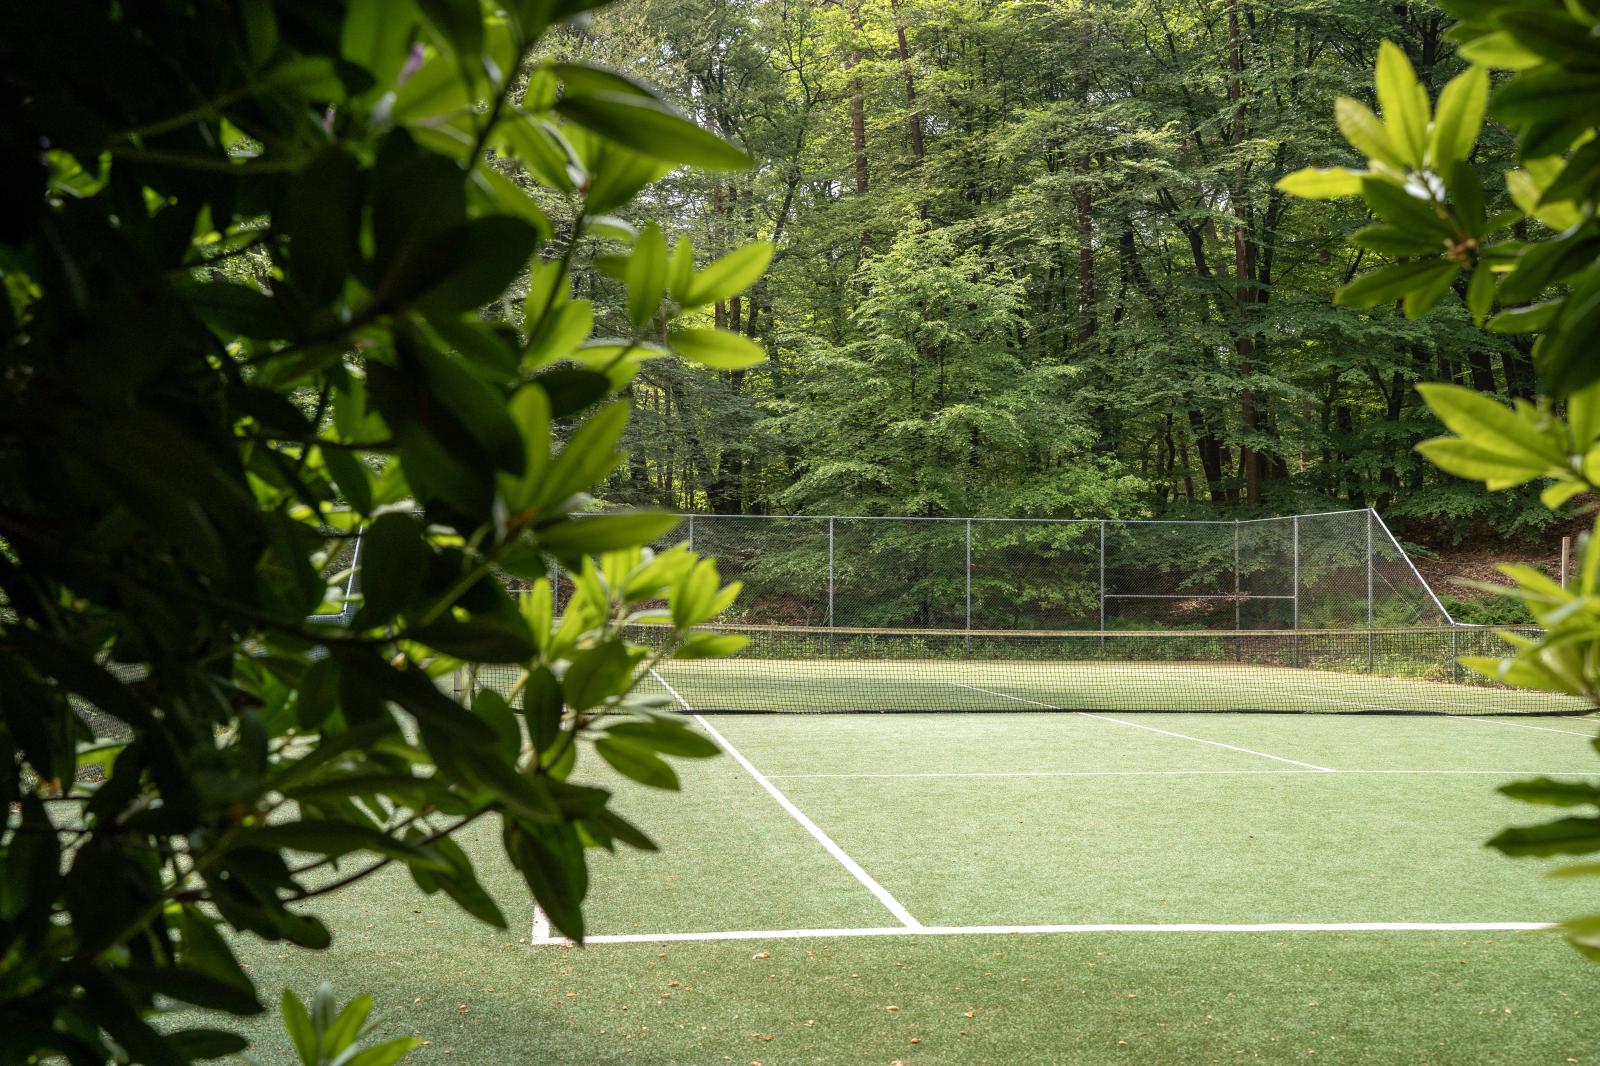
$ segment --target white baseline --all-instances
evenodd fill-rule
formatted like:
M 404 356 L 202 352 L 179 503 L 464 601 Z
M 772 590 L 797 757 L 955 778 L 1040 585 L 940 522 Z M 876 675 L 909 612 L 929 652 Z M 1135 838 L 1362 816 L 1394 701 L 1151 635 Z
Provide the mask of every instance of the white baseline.
M 753 930 L 596 935 L 587 937 L 584 944 L 663 943 L 717 941 L 759 941 L 801 939 L 912 936 L 1027 935 L 1046 934 L 1238 934 L 1430 932 L 1490 932 L 1537 931 L 1555 928 L 1551 922 L 1473 922 L 1439 923 L 1415 922 L 1307 923 L 1169 923 L 1161 924 L 1117 923 L 1040 925 L 989 925 Z M 535 943 L 567 945 L 571 942 L 553 937 Z

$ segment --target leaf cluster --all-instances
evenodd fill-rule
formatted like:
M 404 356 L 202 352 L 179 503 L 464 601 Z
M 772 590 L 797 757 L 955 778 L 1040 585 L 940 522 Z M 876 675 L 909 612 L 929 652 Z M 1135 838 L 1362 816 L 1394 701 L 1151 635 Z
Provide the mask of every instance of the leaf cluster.
M 331 941 L 312 901 L 394 862 L 486 923 L 506 924 L 452 834 L 482 818 L 498 821 L 506 852 L 559 930 L 581 939 L 586 849 L 653 846 L 598 790 L 569 780 L 581 748 L 650 786 L 677 786 L 668 758 L 709 756 L 712 747 L 632 689 L 664 657 L 730 655 L 738 642 L 694 633 L 736 597 L 708 559 L 644 550 L 677 520 L 649 511 L 574 517 L 617 463 L 630 412 L 622 396 L 644 361 L 676 350 L 705 365 L 751 365 L 763 357 L 754 343 L 679 319 L 752 283 L 770 254 L 756 246 L 696 270 L 686 241 L 668 259 L 658 231 L 631 229 L 611 215 L 672 167 L 745 167 L 746 155 L 691 122 L 647 86 L 597 67 L 548 60 L 544 41 L 591 3 L 463 0 L 11 5 L 0 18 L 1 162 L 17 190 L 0 231 L 0 1061 L 181 1063 L 238 1052 L 243 1041 L 218 1029 L 157 1027 L 151 1016 L 174 1003 L 244 1015 L 263 1008 L 228 944 L 238 932 L 314 950 Z M 603 237 L 617 248 L 633 311 L 626 337 L 592 339 L 592 311 L 570 291 L 576 246 Z M 319 996 L 301 1052 L 345 1062 L 393 1062 L 405 1048 L 349 1054 L 351 1021 Z M 516 689 L 452 698 L 449 681 L 482 663 L 515 664 Z M 549 587 L 552 561 L 574 572 L 581 590 L 559 614 Z M 513 292 L 522 320 L 496 320 L 479 308 Z M 541 205 L 567 203 L 560 227 Z

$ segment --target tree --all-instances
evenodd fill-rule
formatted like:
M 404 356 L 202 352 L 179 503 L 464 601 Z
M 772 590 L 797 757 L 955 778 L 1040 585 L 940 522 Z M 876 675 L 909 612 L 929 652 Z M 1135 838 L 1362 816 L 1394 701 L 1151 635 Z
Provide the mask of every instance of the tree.
M 1402 50 L 1385 41 L 1375 73 L 1381 117 L 1351 98 L 1338 101 L 1338 118 L 1346 138 L 1367 160 L 1366 170 L 1307 168 L 1283 179 L 1284 190 L 1317 199 L 1359 196 L 1379 221 L 1355 233 L 1353 243 L 1394 260 L 1352 280 L 1336 296 L 1345 305 L 1370 306 L 1400 301 L 1408 317 L 1420 317 L 1456 294 L 1490 331 L 1530 335 L 1541 395 L 1535 403 L 1519 399 L 1510 409 L 1463 385 L 1423 385 L 1423 397 L 1451 433 L 1418 446 L 1441 469 L 1498 490 L 1542 482 L 1541 500 L 1551 510 L 1600 490 L 1600 364 L 1593 355 L 1600 338 L 1600 123 L 1600 19 L 1576 4 L 1449 0 L 1444 5 L 1462 20 L 1449 34 L 1476 65 L 1449 82 L 1433 103 Z M 1600 707 L 1600 535 L 1590 533 L 1576 590 L 1568 590 L 1530 566 L 1501 566 L 1544 634 L 1537 639 L 1507 635 L 1515 650 L 1504 658 L 1468 659 L 1464 663 L 1505 684 L 1565 692 Z M 1600 812 L 1504 830 L 1489 844 L 1510 856 L 1572 856 L 1600 852 Z M 1489 216 L 1483 183 L 1471 163 L 1487 109 L 1516 134 L 1520 168 L 1504 175 L 1514 207 Z M 1539 777 L 1501 787 L 1512 799 L 1567 809 L 1600 809 L 1600 787 Z M 1600 960 L 1600 914 L 1563 923 L 1570 942 L 1592 959 Z M 1514 72 L 1490 96 L 1490 66 Z M 1593 876 L 1600 863 L 1569 865 L 1560 874 Z
M 313 901 L 392 862 L 488 923 L 505 924 L 452 834 L 483 818 L 498 820 L 506 852 L 557 929 L 581 939 L 586 848 L 654 845 L 595 789 L 569 780 L 583 740 L 623 775 L 676 788 L 667 756 L 705 757 L 715 749 L 634 685 L 662 657 L 728 655 L 739 639 L 694 633 L 738 594 L 689 551 L 644 552 L 676 520 L 646 511 L 573 518 L 617 463 L 629 407 L 619 400 L 646 362 L 671 355 L 727 371 L 761 361 L 753 341 L 712 327 L 704 310 L 746 288 L 768 261 L 758 245 L 696 270 L 691 247 L 617 216 L 648 183 L 681 166 L 739 171 L 746 154 L 694 125 L 641 83 L 595 66 L 552 60 L 552 39 L 590 3 L 517 0 L 488 18 L 477 1 L 64 2 L 9 6 L 0 18 L 0 164 L 12 191 L 0 233 L 0 382 L 0 1061 L 180 1063 L 238 1052 L 244 1041 L 222 1029 L 152 1027 L 151 1010 L 172 1002 L 245 1015 L 262 1007 L 227 943 L 231 931 L 316 949 L 330 942 Z M 625 297 L 616 337 L 591 338 L 593 304 L 572 294 L 571 263 L 600 241 Z M 471 663 L 513 663 L 521 680 L 459 706 L 440 681 Z M 576 590 L 557 621 L 548 571 L 553 560 L 571 572 Z

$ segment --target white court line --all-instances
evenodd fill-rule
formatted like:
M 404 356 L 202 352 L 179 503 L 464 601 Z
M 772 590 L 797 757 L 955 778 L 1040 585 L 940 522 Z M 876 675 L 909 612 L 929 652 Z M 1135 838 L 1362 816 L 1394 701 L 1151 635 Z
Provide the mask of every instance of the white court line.
M 1327 773 L 1337 773 L 1333 769 L 1203 738 L 1196 737 L 1108 716 L 1081 711 L 1073 713 L 1173 737 L 1215 746 Z M 1003 693 L 955 682 L 949 682 L 955 686 L 1053 710 L 1062 710 L 1051 705 L 1007 695 Z
M 1487 717 L 1456 715 L 1458 716 L 1447 716 L 1456 721 L 1472 721 L 1488 724 L 1500 725 L 1508 727 L 1550 732 L 1583 737 L 1594 740 L 1596 734 L 1543 726 L 1535 726 L 1522 723 L 1507 722 Z
M 1267 923 L 1233 924 L 1192 923 L 1156 924 L 1120 923 L 1038 925 L 941 926 L 758 930 L 594 935 L 586 937 L 585 945 L 603 944 L 806 939 L 832 937 L 941 936 L 985 935 L 1130 933 L 1168 934 L 1177 933 L 1302 933 L 1538 931 L 1555 927 L 1551 922 L 1471 922 L 1449 923 L 1404 922 L 1370 922 L 1366 923 Z M 572 942 L 554 937 L 537 943 L 568 945 Z
M 828 836 L 701 715 L 695 714 L 693 708 L 668 682 L 652 669 L 650 672 L 717 743 L 737 762 L 804 828 L 908 929 L 919 929 L 923 926 L 903 905 Z
M 534 909 L 531 939 L 534 943 L 550 942 L 552 940 L 551 933 L 551 926 L 548 918 L 541 908 L 536 904 Z
M 1121 777 L 1296 775 L 1318 775 L 1329 771 L 1302 769 L 1239 769 L 1231 770 L 1111 771 L 914 772 L 896 773 L 793 773 L 768 775 L 777 779 L 859 779 L 1030 778 Z M 1375 775 L 1431 775 L 1504 776 L 1529 774 L 1547 776 L 1573 776 L 1594 777 L 1596 772 L 1593 768 L 1568 770 L 1389 769 L 1336 770 L 1340 774 Z

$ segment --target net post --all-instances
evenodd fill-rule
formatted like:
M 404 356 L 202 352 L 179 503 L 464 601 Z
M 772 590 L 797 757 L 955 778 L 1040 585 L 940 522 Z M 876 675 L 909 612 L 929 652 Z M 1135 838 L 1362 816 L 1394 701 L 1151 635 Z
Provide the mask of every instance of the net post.
M 1105 615 L 1106 593 L 1105 570 L 1105 543 L 1106 523 L 1102 519 L 1098 524 L 1099 547 L 1098 553 L 1099 628 L 1100 634 L 1100 652 L 1103 658 L 1105 649 Z

